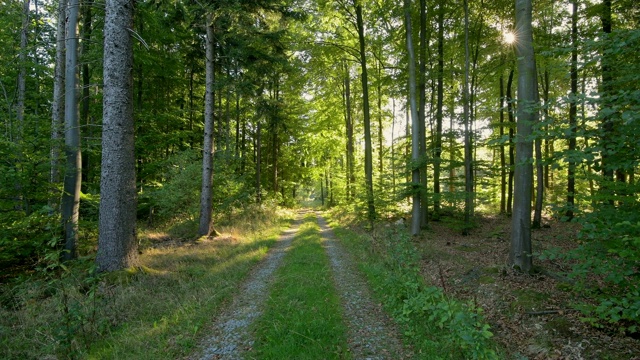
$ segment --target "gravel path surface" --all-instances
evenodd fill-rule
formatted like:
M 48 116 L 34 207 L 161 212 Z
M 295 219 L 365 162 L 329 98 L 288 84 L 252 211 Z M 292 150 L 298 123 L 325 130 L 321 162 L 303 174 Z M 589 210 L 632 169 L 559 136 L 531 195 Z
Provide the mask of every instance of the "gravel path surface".
M 268 290 L 273 278 L 274 272 L 280 265 L 295 235 L 302 220 L 300 215 L 289 230 L 283 234 L 276 245 L 267 255 L 250 276 L 230 305 L 216 318 L 211 337 L 207 339 L 205 349 L 196 357 L 192 357 L 192 359 L 208 360 L 213 359 L 243 359 L 242 353 L 251 348 L 254 340 L 250 337 L 249 328 L 255 319 L 261 315 L 264 301 L 268 295 Z
M 392 321 L 383 310 L 381 305 L 373 301 L 368 285 L 362 276 L 357 270 L 350 256 L 335 239 L 334 233 L 321 216 L 317 215 L 322 234 L 325 248 L 329 257 L 334 275 L 335 286 L 340 296 L 344 311 L 345 320 L 349 330 L 349 348 L 354 359 L 378 360 L 387 359 L 401 359 L 410 357 L 409 352 L 404 350 L 397 331 Z
M 410 352 L 404 349 L 393 323 L 383 310 L 380 304 L 374 302 L 367 284 L 355 267 L 350 257 L 336 240 L 332 230 L 320 215 L 316 214 L 323 239 L 323 244 L 330 259 L 335 284 L 343 306 L 343 312 L 348 330 L 348 344 L 352 357 L 357 360 L 403 359 L 410 357 Z M 212 335 L 206 340 L 199 354 L 190 358 L 191 360 L 230 359 L 244 359 L 243 354 L 254 345 L 249 329 L 254 320 L 261 315 L 264 301 L 268 296 L 275 270 L 280 266 L 304 216 L 303 211 L 291 227 L 282 235 L 278 243 L 252 273 L 231 303 L 216 319 L 211 331 Z

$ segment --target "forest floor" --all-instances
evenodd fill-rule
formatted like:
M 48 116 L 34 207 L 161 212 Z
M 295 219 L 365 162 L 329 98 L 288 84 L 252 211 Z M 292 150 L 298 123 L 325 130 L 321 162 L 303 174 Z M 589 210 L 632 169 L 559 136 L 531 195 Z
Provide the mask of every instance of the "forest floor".
M 542 270 L 532 276 L 520 274 L 507 266 L 509 244 L 510 222 L 506 216 L 478 218 L 478 226 L 467 236 L 463 236 L 455 221 L 445 218 L 440 221 L 430 223 L 430 230 L 414 242 L 422 254 L 422 272 L 427 282 L 444 290 L 446 294 L 457 299 L 471 301 L 483 309 L 485 318 L 491 326 L 496 340 L 505 350 L 509 358 L 516 359 L 640 359 L 640 340 L 616 333 L 615 329 L 597 329 L 581 321 L 581 314 L 574 309 L 575 294 L 570 291 L 566 279 L 559 275 L 571 268 L 569 264 L 553 261 L 534 260 L 534 266 Z M 555 247 L 567 250 L 576 246 L 576 236 L 579 229 L 579 224 L 559 222 L 547 219 L 543 228 L 533 230 L 532 239 L 534 253 Z

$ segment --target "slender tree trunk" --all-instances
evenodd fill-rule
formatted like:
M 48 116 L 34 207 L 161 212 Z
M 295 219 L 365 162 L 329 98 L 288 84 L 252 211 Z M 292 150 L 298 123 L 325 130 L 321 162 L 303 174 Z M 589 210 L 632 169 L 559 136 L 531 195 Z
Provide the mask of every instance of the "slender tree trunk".
M 64 189 L 61 208 L 65 245 L 65 252 L 63 256 L 66 260 L 76 258 L 76 246 L 78 238 L 78 225 L 80 194 L 82 169 L 78 112 L 77 86 L 78 82 L 77 73 L 77 32 L 79 0 L 70 0 L 67 15 L 65 80 L 65 150 L 66 164 L 64 180 Z
M 379 149 L 378 153 L 379 157 L 378 167 L 379 175 L 379 184 L 382 188 L 383 184 L 383 179 L 384 163 L 383 154 L 384 150 L 383 145 L 384 140 L 383 129 L 383 120 L 382 113 L 383 115 L 382 102 L 382 70 L 383 64 L 378 60 L 378 67 L 377 71 L 378 79 L 376 88 L 377 90 L 377 109 L 378 131 L 378 145 Z M 383 55 L 381 49 L 379 56 L 381 60 Z
M 507 82 L 507 110 L 509 122 L 509 171 L 508 178 L 507 201 L 507 214 L 512 215 L 513 193 L 514 172 L 515 162 L 515 121 L 512 91 L 512 86 L 514 74 L 514 69 L 511 69 Z
M 604 150 L 602 153 L 602 170 L 605 182 L 614 180 L 614 167 L 611 163 L 611 156 L 610 152 L 612 149 L 614 125 L 612 115 L 605 115 L 602 120 L 603 124 L 602 146 Z M 601 108 L 606 109 L 610 107 L 607 97 L 611 95 L 613 89 L 612 84 L 613 80 L 612 67 L 609 55 L 604 51 L 602 55 L 602 73 L 601 96 L 603 99 Z M 612 0 L 602 0 L 602 13 L 601 15 L 602 29 L 605 36 L 605 42 L 608 41 L 608 37 L 612 31 L 612 18 L 611 14 L 612 8 Z M 613 201 L 611 191 L 608 185 L 602 187 L 607 197 L 609 197 L 608 203 L 613 205 Z
M 95 137 L 93 133 L 93 128 L 89 114 L 90 94 L 90 70 L 88 61 L 85 60 L 82 64 L 82 84 L 80 114 L 80 123 L 85 124 L 87 131 L 85 138 L 88 142 Z M 92 4 L 88 4 L 85 2 L 82 6 L 82 27 L 81 58 L 85 57 L 89 50 L 89 44 L 91 40 L 92 26 Z M 83 158 L 83 162 L 82 166 L 84 174 L 83 177 L 89 181 L 93 180 L 92 167 L 92 160 L 87 153 Z
M 395 136 L 396 114 L 396 108 L 395 97 L 392 100 L 392 128 L 391 133 L 392 131 L 391 138 L 391 160 L 392 182 L 392 192 L 394 196 L 397 194 L 396 189 L 396 174 L 395 167 L 396 163 L 395 152 Z
M 419 234 L 421 229 L 420 192 L 420 168 L 418 165 L 420 158 L 420 131 L 419 120 L 417 109 L 415 56 L 412 37 L 411 10 L 410 0 L 404 0 L 405 31 L 406 35 L 406 43 L 408 55 L 409 85 L 409 91 L 410 109 L 412 121 L 412 191 L 413 195 L 412 200 L 412 211 L 411 234 L 415 236 Z
M 428 44 L 427 39 L 427 27 L 426 4 L 426 0 L 420 0 L 420 44 L 418 82 L 419 80 L 419 101 L 418 120 L 419 124 L 420 158 L 426 157 L 426 73 L 427 51 Z M 428 225 L 428 205 L 427 162 L 423 160 L 420 169 L 420 178 L 421 186 L 420 191 L 421 197 L 420 201 L 421 215 L 421 227 L 425 229 Z
M 133 92 L 133 51 L 130 31 L 133 27 L 134 2 L 130 0 L 107 0 L 106 5 L 104 35 L 104 91 L 101 179 L 101 194 L 99 224 L 100 229 L 96 262 L 100 271 L 113 271 L 134 265 L 137 258 L 136 219 L 136 191 L 134 143 Z
M 567 210 L 565 215 L 569 221 L 573 219 L 575 202 L 575 173 L 576 163 L 573 154 L 576 150 L 577 102 L 578 91 L 577 86 L 578 78 L 577 59 L 578 55 L 577 42 L 577 37 L 578 5 L 577 0 L 572 0 L 572 25 L 571 40 L 572 44 L 571 61 L 570 76 L 571 90 L 569 106 L 569 143 L 568 145 L 569 157 L 567 173 Z
M 198 236 L 208 236 L 215 232 L 212 225 L 212 198 L 213 176 L 214 134 L 215 74 L 215 69 L 214 62 L 215 53 L 214 49 L 215 45 L 214 40 L 213 16 L 208 13 L 206 28 L 206 49 L 205 70 L 206 74 L 205 85 L 204 131 L 203 146 L 202 180 L 200 204 L 200 214 Z
M 361 76 L 363 95 L 363 117 L 364 129 L 365 151 L 365 176 L 366 194 L 369 224 L 372 225 L 376 217 L 374 201 L 373 180 L 372 149 L 369 102 L 368 89 L 367 56 L 366 58 L 364 28 L 362 12 L 362 4 L 356 0 L 356 17 L 359 40 L 359 47 L 361 66 Z
M 533 46 L 532 27 L 532 7 L 531 0 L 516 0 L 516 24 L 515 28 L 519 29 L 518 38 L 515 44 L 515 48 L 518 67 L 518 89 L 516 155 L 514 203 L 511 230 L 511 240 L 510 263 L 524 272 L 529 272 L 532 266 L 531 233 L 531 219 L 532 167 L 533 150 L 531 138 L 534 125 L 538 120 L 538 112 L 537 73 Z
M 470 58 L 469 53 L 469 31 L 468 8 L 468 4 L 467 0 L 463 0 L 465 32 L 465 72 L 463 86 L 463 104 L 464 120 L 465 134 L 464 139 L 465 147 L 464 151 L 465 157 L 465 211 L 464 215 L 465 221 L 465 228 L 463 232 L 466 236 L 469 233 L 471 225 L 471 217 L 473 205 L 473 169 L 472 165 L 473 159 L 472 157 L 470 121 L 469 96 L 469 62 Z
M 532 224 L 532 228 L 536 229 L 540 228 L 542 224 L 542 220 L 541 216 L 544 199 L 544 172 L 542 156 L 542 150 L 541 146 L 542 142 L 540 138 L 537 135 L 535 141 L 536 175 L 536 198 L 535 202 L 534 215 Z
M 29 26 L 30 22 L 30 0 L 23 0 L 23 4 L 22 25 L 20 35 L 19 69 L 17 82 L 18 84 L 17 95 L 16 118 L 17 124 L 16 139 L 19 144 L 23 140 L 24 126 L 25 101 L 26 87 L 27 51 Z
M 61 0 L 58 5 L 58 19 L 56 33 L 56 50 L 52 107 L 51 140 L 50 178 L 51 188 L 55 188 L 55 185 L 60 182 L 59 166 L 60 156 L 60 141 L 62 137 L 62 127 L 64 123 L 64 92 L 65 70 L 65 46 L 66 32 L 65 27 L 66 23 L 66 0 Z M 49 203 L 52 209 L 57 209 L 59 202 L 59 193 L 53 191 Z
M 434 140 L 434 215 L 437 217 L 440 211 L 440 174 L 441 164 L 442 142 L 443 101 L 444 95 L 443 85 L 444 71 L 444 23 L 445 3 L 441 2 L 439 6 L 437 22 L 438 22 L 438 43 L 437 86 L 436 123 L 436 132 Z
M 501 189 L 500 206 L 500 214 L 506 214 L 506 181 L 507 183 L 506 175 L 507 171 L 506 170 L 505 143 L 501 143 L 500 148 Z M 500 120 L 499 132 L 501 140 L 504 136 L 504 108 L 505 104 L 504 91 L 504 76 L 502 72 L 499 79 L 499 106 L 500 112 L 499 116 Z
M 353 185 L 355 181 L 354 168 L 354 142 L 353 125 L 351 105 L 350 82 L 349 68 L 346 62 L 344 62 L 344 88 L 343 99 L 345 106 L 345 125 L 347 142 L 346 140 L 346 161 L 347 165 L 346 172 L 346 180 L 347 184 L 346 195 L 347 200 L 353 199 Z
M 261 188 L 261 184 L 262 152 L 261 146 L 262 130 L 262 126 L 261 121 L 258 121 L 256 139 L 256 181 L 256 201 L 259 205 L 262 199 Z

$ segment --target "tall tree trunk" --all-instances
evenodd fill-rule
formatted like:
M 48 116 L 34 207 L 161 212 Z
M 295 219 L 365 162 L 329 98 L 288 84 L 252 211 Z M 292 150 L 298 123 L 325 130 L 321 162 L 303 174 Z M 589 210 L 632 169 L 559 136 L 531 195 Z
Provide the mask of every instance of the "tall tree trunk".
M 565 214 L 567 220 L 571 220 L 574 216 L 575 194 L 575 171 L 576 165 L 573 154 L 576 150 L 577 102 L 578 91 L 577 87 L 578 79 L 577 59 L 578 55 L 577 42 L 577 37 L 578 5 L 577 0 L 572 0 L 572 25 L 571 40 L 572 44 L 571 61 L 570 76 L 571 90 L 569 106 L 569 143 L 568 145 L 569 157 L 567 173 L 567 210 Z
M 200 214 L 198 236 L 208 236 L 214 231 L 212 225 L 212 198 L 213 176 L 214 131 L 215 81 L 214 41 L 213 16 L 208 13 L 206 28 L 206 49 L 205 70 L 206 74 L 205 85 L 204 131 L 203 146 L 202 180 L 200 202 Z
M 347 182 L 346 197 L 348 201 L 353 198 L 353 185 L 355 181 L 354 168 L 354 148 L 353 125 L 351 105 L 350 78 L 349 68 L 346 62 L 343 62 L 344 70 L 344 84 L 343 101 L 345 105 L 345 113 L 346 145 L 346 184 Z
M 506 173 L 505 143 L 501 143 L 500 148 L 500 162 L 501 186 L 500 209 L 500 214 L 506 214 L 506 180 L 507 182 Z M 502 139 L 504 135 L 504 108 L 505 104 L 504 91 L 504 76 L 502 71 L 499 80 L 499 107 L 500 111 L 499 115 L 500 123 L 499 130 L 500 138 Z
M 359 39 L 359 48 L 361 67 L 361 77 L 363 96 L 363 117 L 364 129 L 365 151 L 365 175 L 366 195 L 368 214 L 368 219 L 371 226 L 376 217 L 374 199 L 372 161 L 372 147 L 369 104 L 368 87 L 367 58 L 365 48 L 365 40 L 363 19 L 362 12 L 362 5 L 360 1 L 356 0 L 356 22 Z
M 418 165 L 420 158 L 420 132 L 419 119 L 417 110 L 416 87 L 415 55 L 414 50 L 412 36 L 411 11 L 411 4 L 410 0 L 404 0 L 404 13 L 405 21 L 406 43 L 408 55 L 409 85 L 409 93 L 410 109 L 412 121 L 412 162 L 411 166 L 412 172 L 412 211 L 411 234 L 415 236 L 419 234 L 421 229 L 420 192 L 420 168 Z
M 422 158 L 426 157 L 426 73 L 427 51 L 428 44 L 427 31 L 426 0 L 420 0 L 420 36 L 419 67 L 418 77 L 419 85 L 419 104 L 418 117 L 419 127 L 420 155 Z M 427 166 L 426 159 L 423 159 L 420 169 L 420 178 L 421 186 L 420 191 L 421 197 L 420 201 L 421 215 L 421 227 L 426 228 L 428 224 L 428 219 Z
M 471 220 L 473 204 L 473 169 L 472 165 L 473 159 L 472 157 L 470 121 L 469 96 L 469 69 L 470 65 L 469 44 L 469 31 L 468 8 L 468 4 L 467 0 L 463 0 L 464 13 L 465 39 L 465 71 L 463 85 L 463 101 L 464 123 L 465 132 L 464 137 L 465 171 L 465 210 L 464 214 L 465 224 L 465 228 L 462 232 L 466 235 L 470 232 Z
M 65 29 L 66 13 L 66 0 L 61 0 L 58 5 L 56 37 L 56 49 L 52 106 L 51 140 L 50 167 L 50 181 L 52 190 L 60 180 L 59 168 L 60 154 L 60 140 L 62 136 L 61 132 L 64 121 L 64 92 L 65 70 L 65 45 L 66 33 Z M 49 203 L 50 207 L 54 209 L 58 207 L 58 198 L 59 194 L 54 191 L 51 195 Z
M 137 258 L 136 219 L 136 191 L 134 142 L 133 93 L 133 51 L 130 31 L 133 27 L 133 18 L 135 2 L 130 0 L 107 0 L 106 5 L 104 33 L 104 91 L 101 181 L 101 194 L 99 224 L 100 229 L 96 262 L 100 271 L 113 271 L 134 265 Z
M 440 2 L 439 7 L 437 20 L 438 24 L 438 43 L 437 86 L 436 123 L 436 131 L 434 139 L 434 215 L 437 217 L 440 211 L 440 174 L 441 164 L 442 142 L 443 101 L 444 95 L 443 87 L 444 73 L 444 24 L 445 2 Z
M 507 82 L 507 90 L 506 94 L 507 98 L 507 110 L 509 122 L 509 171 L 508 178 L 507 201 L 507 214 L 512 215 L 513 195 L 514 169 L 515 165 L 515 121 L 513 100 L 512 93 L 512 86 L 514 74 L 514 69 L 511 68 Z
M 82 64 L 82 91 L 80 111 L 80 123 L 85 124 L 87 133 L 85 138 L 88 142 L 95 138 L 93 132 L 93 128 L 89 114 L 90 94 L 90 70 L 88 61 L 85 60 Z M 85 57 L 89 50 L 89 44 L 91 40 L 92 26 L 92 5 L 85 2 L 82 6 L 82 12 L 81 16 L 82 20 L 81 49 L 81 58 Z M 89 181 L 93 180 L 92 173 L 92 160 L 87 152 L 83 158 L 82 168 L 84 173 L 83 178 Z
M 256 146 L 255 144 L 256 152 L 256 159 L 255 163 L 256 169 L 256 201 L 259 205 L 262 199 L 261 186 L 261 179 L 262 157 L 261 141 L 262 135 L 262 125 L 260 120 L 258 122 L 256 133 Z
M 65 82 L 65 150 L 66 164 L 64 180 L 64 189 L 61 208 L 65 245 L 64 259 L 72 259 L 76 257 L 76 246 L 78 238 L 78 226 L 79 208 L 82 172 L 78 112 L 77 86 L 78 82 L 77 73 L 77 32 L 79 0 L 70 0 L 67 12 L 66 49 Z
M 602 170 L 605 181 L 614 181 L 614 167 L 611 163 L 611 156 L 610 152 L 613 145 L 613 133 L 614 129 L 613 118 L 611 115 L 604 115 L 602 121 L 603 125 L 602 146 L 603 150 L 602 155 Z M 601 91 L 603 100 L 601 105 L 601 109 L 606 109 L 610 107 L 607 97 L 611 95 L 613 89 L 612 86 L 613 80 L 612 67 L 610 57 L 605 50 L 603 51 L 602 58 L 602 78 Z M 612 31 L 612 18 L 611 14 L 612 8 L 612 0 L 602 0 L 602 9 L 601 20 L 603 33 L 605 34 L 605 43 L 609 40 L 609 36 Z M 608 199 L 609 204 L 613 205 L 613 201 L 610 186 L 607 185 L 602 187 Z
M 542 223 L 542 210 L 544 199 L 544 171 L 542 155 L 542 142 L 540 138 L 536 135 L 535 144 L 536 179 L 536 195 L 534 213 L 532 225 L 532 228 L 537 229 L 541 227 Z
M 28 51 L 27 47 L 28 43 L 28 36 L 30 20 L 30 0 L 23 0 L 22 25 L 20 35 L 19 69 L 17 82 L 18 84 L 16 113 L 17 129 L 15 137 L 17 143 L 21 143 L 23 139 L 24 127 L 25 100 L 26 90 L 26 83 L 27 55 Z
M 383 129 L 383 125 L 382 92 L 382 73 L 383 63 L 379 59 L 377 72 L 378 78 L 376 89 L 377 89 L 377 109 L 378 131 L 378 150 L 379 160 L 378 164 L 379 178 L 379 186 L 384 186 L 383 183 L 384 175 L 383 177 L 384 165 L 383 153 L 384 151 L 383 144 L 384 140 Z M 382 59 L 382 50 L 380 50 L 379 58 Z
M 532 166 L 533 148 L 531 139 L 533 127 L 538 120 L 538 110 L 537 75 L 533 44 L 532 29 L 532 7 L 531 0 L 516 0 L 516 29 L 519 29 L 518 38 L 515 44 L 516 57 L 518 66 L 518 89 L 517 122 L 516 155 L 514 203 L 511 230 L 511 240 L 510 263 L 524 272 L 529 272 L 532 266 L 531 235 L 531 213 L 532 175 Z

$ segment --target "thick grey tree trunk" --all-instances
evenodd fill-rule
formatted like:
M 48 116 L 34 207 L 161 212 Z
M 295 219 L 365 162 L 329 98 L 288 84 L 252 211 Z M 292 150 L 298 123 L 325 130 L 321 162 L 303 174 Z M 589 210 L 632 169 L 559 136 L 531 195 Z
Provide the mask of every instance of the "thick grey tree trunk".
M 411 4 L 410 0 L 404 0 L 404 10 L 406 37 L 406 42 L 408 54 L 409 86 L 409 94 L 410 108 L 412 123 L 412 183 L 413 190 L 412 205 L 412 211 L 411 234 L 415 236 L 419 234 L 421 229 L 420 186 L 420 169 L 417 165 L 420 159 L 420 133 L 419 118 L 417 109 L 415 55 L 412 36 L 411 11 Z
M 363 19 L 362 10 L 362 4 L 356 0 L 356 22 L 359 39 L 359 47 L 361 67 L 361 77 L 363 96 L 363 119 L 365 147 L 365 174 L 366 196 L 369 222 L 372 226 L 376 216 L 375 210 L 373 184 L 372 146 L 370 119 L 370 112 L 368 90 L 368 83 L 367 60 L 365 48 L 365 40 Z
M 205 82 L 204 135 L 203 148 L 202 179 L 200 205 L 200 219 L 198 232 L 199 236 L 210 236 L 212 229 L 212 197 L 213 175 L 213 159 L 214 145 L 213 141 L 214 125 L 214 106 L 215 102 L 214 93 L 215 78 L 214 57 L 214 45 L 213 16 L 208 14 L 207 18 L 206 55 L 205 66 L 206 78 Z
M 532 266 L 531 249 L 531 204 L 533 176 L 533 155 L 532 132 L 533 126 L 538 120 L 538 109 L 537 76 L 533 45 L 532 28 L 532 7 L 531 0 L 516 0 L 516 19 L 517 39 L 515 47 L 518 69 L 518 93 L 517 116 L 516 151 L 514 187 L 514 201 L 511 231 L 511 241 L 510 264 L 524 272 L 529 272 Z
M 71 259 L 76 257 L 76 247 L 78 236 L 79 207 L 82 173 L 78 109 L 77 86 L 78 82 L 77 73 L 77 59 L 78 33 L 77 29 L 79 6 L 79 0 L 68 0 L 67 21 L 65 46 L 66 50 L 65 77 L 65 155 L 66 161 L 61 209 L 64 236 L 65 242 L 63 258 Z
M 101 178 L 101 195 L 99 221 L 99 238 L 96 262 L 100 271 L 114 271 L 135 265 L 137 257 L 136 222 L 136 193 L 133 104 L 133 57 L 131 32 L 133 28 L 134 0 L 106 0 L 106 7 L 104 33 L 104 85 Z
M 65 72 L 65 43 L 66 33 L 65 29 L 66 13 L 66 0 L 60 0 L 58 7 L 56 37 L 56 50 L 54 76 L 52 107 L 51 140 L 50 167 L 50 182 L 53 189 L 60 180 L 59 170 L 60 150 L 60 143 L 62 126 L 64 122 L 64 94 Z M 59 193 L 52 192 L 49 204 L 53 209 L 57 208 L 59 199 L 58 200 Z

